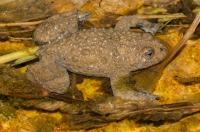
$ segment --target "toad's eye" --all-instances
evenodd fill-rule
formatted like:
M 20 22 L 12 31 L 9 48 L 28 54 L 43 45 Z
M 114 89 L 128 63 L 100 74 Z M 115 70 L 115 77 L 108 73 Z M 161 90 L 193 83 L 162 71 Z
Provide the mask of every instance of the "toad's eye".
M 145 58 L 149 59 L 153 58 L 154 54 L 154 49 L 150 47 L 145 47 L 143 50 L 143 54 Z

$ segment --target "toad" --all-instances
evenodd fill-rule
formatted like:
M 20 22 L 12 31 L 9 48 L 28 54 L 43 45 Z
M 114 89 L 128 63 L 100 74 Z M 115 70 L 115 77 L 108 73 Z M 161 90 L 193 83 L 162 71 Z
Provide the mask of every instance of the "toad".
M 80 29 L 81 22 L 86 20 L 89 16 L 91 12 L 83 12 L 76 10 L 68 13 L 55 15 L 42 22 L 35 30 L 33 35 L 34 39 L 40 46 L 39 50 L 36 53 L 40 61 L 37 63 L 29 66 L 26 72 L 28 79 L 39 84 L 50 92 L 54 92 L 60 94 L 67 93 L 70 84 L 68 71 L 88 76 L 105 77 L 110 78 L 111 86 L 114 96 L 120 97 L 123 99 L 141 100 L 139 99 L 154 100 L 158 97 L 146 92 L 138 92 L 134 90 L 130 90 L 119 88 L 121 86 L 116 86 L 118 78 L 131 72 L 149 67 L 162 61 L 166 56 L 168 52 L 167 46 L 160 40 L 154 37 L 149 33 L 129 32 L 130 27 L 141 26 L 146 32 L 156 33 L 159 29 L 160 24 L 155 24 L 145 20 L 140 19 L 136 16 L 123 16 L 116 25 L 114 29 L 95 28 L 89 29 Z

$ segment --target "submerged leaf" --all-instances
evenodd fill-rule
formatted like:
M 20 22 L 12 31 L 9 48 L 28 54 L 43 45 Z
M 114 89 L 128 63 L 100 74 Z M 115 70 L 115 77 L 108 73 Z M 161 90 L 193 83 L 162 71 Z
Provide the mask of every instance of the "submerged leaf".
M 0 57 L 0 64 L 5 64 L 3 63 L 9 62 L 16 59 L 27 56 L 28 55 L 33 54 L 37 51 L 39 47 L 30 47 L 32 48 L 28 48 L 24 50 L 23 50 L 8 54 L 1 56 Z

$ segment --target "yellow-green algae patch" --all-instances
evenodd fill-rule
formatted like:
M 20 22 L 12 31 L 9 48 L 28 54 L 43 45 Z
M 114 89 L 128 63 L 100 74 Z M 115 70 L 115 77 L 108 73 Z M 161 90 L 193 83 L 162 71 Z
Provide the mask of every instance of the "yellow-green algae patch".
M 64 116 L 58 112 L 52 113 L 39 112 L 34 110 L 18 110 L 17 113 L 17 117 L 13 118 L 11 118 L 7 121 L 5 122 L 1 122 L 1 131 L 11 132 L 16 131 L 25 132 L 29 131 L 30 132 L 53 132 L 58 131 L 67 130 L 67 126 L 61 128 L 60 122 L 61 124 L 62 120 L 62 116 Z
M 0 41 L 0 55 L 2 55 L 14 52 L 21 50 L 22 50 L 28 47 L 33 46 L 33 43 L 30 41 L 18 41 L 14 42 L 8 41 Z
M 84 78 L 83 82 L 81 84 L 77 84 L 76 86 L 78 90 L 79 90 L 83 93 L 84 99 L 85 100 L 87 100 L 93 98 L 98 97 L 103 95 L 103 92 L 98 91 L 98 90 L 101 86 L 103 82 L 102 83 L 102 79 L 92 78 Z
M 158 83 L 154 93 L 160 95 L 161 99 L 158 101 L 161 103 L 168 103 L 179 102 L 190 101 L 188 102 L 194 101 L 192 102 L 200 101 L 200 84 L 189 85 L 187 86 L 178 83 L 174 78 L 176 76 L 189 78 L 190 77 L 195 77 L 200 75 L 200 60 L 199 55 L 200 47 L 199 42 L 200 44 L 200 39 L 199 39 L 195 41 L 188 41 L 186 46 L 185 47 L 178 56 L 177 58 L 176 58 L 167 66 L 163 72 L 163 75 Z

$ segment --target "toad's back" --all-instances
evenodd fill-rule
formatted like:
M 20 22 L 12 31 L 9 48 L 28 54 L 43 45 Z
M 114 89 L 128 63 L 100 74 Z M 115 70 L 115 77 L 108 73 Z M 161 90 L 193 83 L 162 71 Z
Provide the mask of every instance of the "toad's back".
M 96 76 L 110 77 L 116 74 L 122 74 L 147 67 L 157 63 L 163 60 L 167 53 L 167 47 L 159 40 L 155 38 L 151 35 L 147 33 L 123 32 L 116 31 L 112 29 L 95 29 L 88 29 L 90 30 L 85 29 L 74 34 L 70 37 L 62 38 L 61 39 L 46 45 L 45 48 L 46 49 L 39 53 L 44 55 L 46 52 L 43 51 L 55 51 L 53 56 L 56 56 L 56 60 L 57 64 L 61 65 L 70 71 L 78 73 L 87 75 Z

